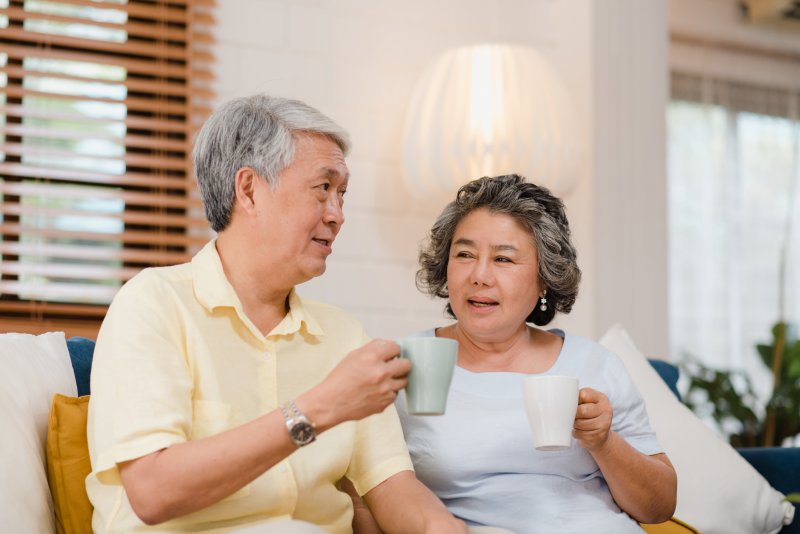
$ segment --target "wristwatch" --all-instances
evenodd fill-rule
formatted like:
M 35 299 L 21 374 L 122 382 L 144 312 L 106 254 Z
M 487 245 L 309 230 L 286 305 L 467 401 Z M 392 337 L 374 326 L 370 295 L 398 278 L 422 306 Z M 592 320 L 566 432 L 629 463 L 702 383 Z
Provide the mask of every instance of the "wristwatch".
M 281 410 L 284 417 L 287 429 L 292 440 L 300 447 L 310 444 L 316 439 L 316 432 L 314 424 L 299 410 L 293 400 L 289 400 L 281 406 Z

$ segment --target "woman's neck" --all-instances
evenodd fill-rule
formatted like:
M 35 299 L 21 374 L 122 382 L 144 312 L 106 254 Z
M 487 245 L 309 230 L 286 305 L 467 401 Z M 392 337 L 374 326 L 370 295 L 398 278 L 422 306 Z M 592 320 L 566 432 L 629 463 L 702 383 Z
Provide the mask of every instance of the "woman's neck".
M 550 368 L 558 357 L 562 343 L 560 336 L 534 328 L 524 324 L 510 335 L 499 338 L 488 339 L 473 335 L 462 327 L 459 322 L 436 331 L 438 336 L 455 338 L 459 343 L 458 366 L 474 372 L 517 372 L 531 374 L 544 372 Z

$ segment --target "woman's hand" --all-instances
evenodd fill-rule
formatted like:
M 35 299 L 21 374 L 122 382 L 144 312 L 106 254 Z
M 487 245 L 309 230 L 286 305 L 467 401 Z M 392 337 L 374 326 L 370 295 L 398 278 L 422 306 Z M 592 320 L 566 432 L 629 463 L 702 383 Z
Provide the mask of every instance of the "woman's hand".
M 613 409 L 606 395 L 591 388 L 582 388 L 579 392 L 579 398 L 573 432 L 573 437 L 578 440 L 583 448 L 590 452 L 600 451 L 608 441 L 611 430 L 611 425 L 613 414 Z

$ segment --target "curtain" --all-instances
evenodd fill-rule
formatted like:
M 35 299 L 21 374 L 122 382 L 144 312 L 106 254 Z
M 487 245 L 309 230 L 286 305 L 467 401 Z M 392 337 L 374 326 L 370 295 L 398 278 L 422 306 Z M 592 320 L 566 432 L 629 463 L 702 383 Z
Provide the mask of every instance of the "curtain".
M 756 352 L 756 343 L 771 343 L 771 326 L 781 318 L 797 324 L 800 319 L 800 222 L 797 184 L 800 177 L 798 158 L 800 125 L 797 120 L 800 97 L 796 92 L 681 73 L 673 73 L 668 118 L 668 200 L 671 349 L 673 359 L 679 361 L 689 355 L 714 368 L 744 370 L 753 380 L 756 391 L 766 396 L 771 387 L 771 376 Z
M 93 337 L 117 288 L 143 268 L 186 261 L 209 237 L 190 169 L 191 133 L 208 112 L 213 95 L 210 51 L 213 0 L 0 0 L 0 307 L 0 331 L 42 331 L 55 329 Z

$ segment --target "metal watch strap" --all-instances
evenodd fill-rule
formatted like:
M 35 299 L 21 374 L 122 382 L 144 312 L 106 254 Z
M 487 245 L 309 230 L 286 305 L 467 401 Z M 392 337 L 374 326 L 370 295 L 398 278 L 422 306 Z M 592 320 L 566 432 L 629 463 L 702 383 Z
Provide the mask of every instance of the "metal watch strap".
M 302 412 L 298 408 L 293 400 L 289 400 L 280 407 L 285 420 L 290 437 L 298 446 L 302 447 L 311 443 L 316 440 L 316 432 L 314 426 Z

